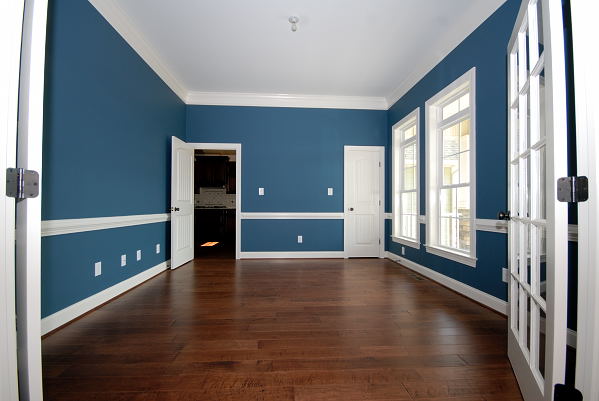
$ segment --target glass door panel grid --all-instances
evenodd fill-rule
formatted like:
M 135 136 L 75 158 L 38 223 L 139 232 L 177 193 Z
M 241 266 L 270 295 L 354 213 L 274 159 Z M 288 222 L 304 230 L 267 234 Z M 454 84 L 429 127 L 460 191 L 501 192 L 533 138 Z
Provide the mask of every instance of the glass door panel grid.
M 544 59 L 541 46 L 539 46 L 537 3 L 533 0 L 528 7 L 528 13 L 524 20 L 509 58 L 510 67 L 510 126 L 510 172 L 511 188 L 509 200 L 512 216 L 509 233 L 510 249 L 510 327 L 531 367 L 540 388 L 544 388 L 544 366 L 539 366 L 543 363 L 544 337 L 544 317 L 546 313 L 546 304 L 543 294 L 544 283 L 543 279 L 544 253 L 543 244 L 546 225 L 544 187 L 545 140 L 542 127 L 542 108 Z

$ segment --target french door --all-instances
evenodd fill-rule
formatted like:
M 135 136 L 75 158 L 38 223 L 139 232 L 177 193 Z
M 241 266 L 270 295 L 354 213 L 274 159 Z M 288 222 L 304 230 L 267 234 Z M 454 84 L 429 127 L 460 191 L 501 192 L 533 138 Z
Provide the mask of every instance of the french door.
M 509 306 L 508 353 L 525 401 L 553 400 L 554 384 L 564 382 L 566 344 L 568 219 L 567 204 L 556 200 L 556 178 L 567 176 L 567 141 L 563 23 L 561 0 L 524 0 L 508 47 L 509 103 L 509 204 L 511 215 L 509 226 Z

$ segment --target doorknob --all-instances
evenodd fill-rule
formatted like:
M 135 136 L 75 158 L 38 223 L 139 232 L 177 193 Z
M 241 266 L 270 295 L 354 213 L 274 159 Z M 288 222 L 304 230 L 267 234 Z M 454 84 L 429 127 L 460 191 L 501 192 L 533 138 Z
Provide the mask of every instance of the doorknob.
M 511 220 L 510 211 L 500 211 L 498 214 L 498 219 L 501 220 Z
M 350 206 L 349 211 L 354 211 L 354 209 L 355 208 L 351 207 Z
M 181 210 L 177 207 L 171 207 L 171 211 L 178 211 Z

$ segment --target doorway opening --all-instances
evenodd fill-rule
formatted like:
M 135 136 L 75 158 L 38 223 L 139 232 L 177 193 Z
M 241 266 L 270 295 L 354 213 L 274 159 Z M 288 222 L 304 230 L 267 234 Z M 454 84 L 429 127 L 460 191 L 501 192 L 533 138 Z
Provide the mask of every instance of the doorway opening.
M 195 149 L 194 154 L 194 257 L 202 259 L 208 258 L 231 259 L 236 258 L 236 226 L 237 194 L 236 175 L 237 165 L 236 150 L 220 149 Z

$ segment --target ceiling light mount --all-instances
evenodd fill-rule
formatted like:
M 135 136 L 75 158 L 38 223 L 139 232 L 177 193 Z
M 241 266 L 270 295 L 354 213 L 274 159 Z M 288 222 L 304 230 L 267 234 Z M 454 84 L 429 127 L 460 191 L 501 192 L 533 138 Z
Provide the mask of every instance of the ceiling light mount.
M 290 16 L 288 20 L 291 25 L 291 30 L 292 32 L 296 32 L 298 28 L 297 29 L 297 25 L 299 22 L 299 17 L 295 16 Z

